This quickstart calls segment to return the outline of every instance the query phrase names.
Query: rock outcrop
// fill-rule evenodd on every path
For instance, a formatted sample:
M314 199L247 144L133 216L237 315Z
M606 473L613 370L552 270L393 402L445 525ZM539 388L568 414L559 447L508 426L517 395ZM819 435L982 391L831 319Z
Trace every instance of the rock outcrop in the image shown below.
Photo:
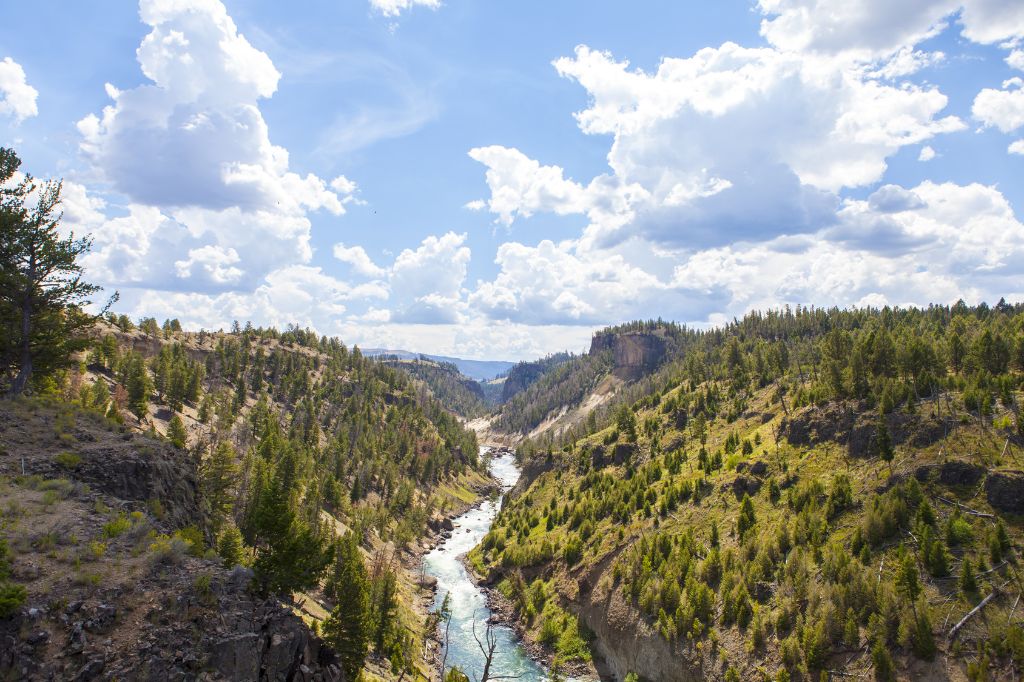
M991 472L986 479L985 486L987 501L992 507L1000 512L1018 514L1024 513L1024 472L1018 471Z
M335 682L345 679L335 656L287 605L275 598L264 598L251 590L252 570L238 567L231 571L172 533L179 528L204 526L197 491L196 463L186 453L149 437L120 433L113 424L79 413L72 427L56 427L55 413L46 407L0 405L0 473L8 477L0 486L7 503L21 510L17 529L0 526L0 533L15 549L11 567L12 579L26 589L26 603L9 617L0 619L0 680L253 680L271 682ZM120 530L109 530L114 518L125 524Z
M846 446L850 457L867 457L875 455L877 424L866 405L853 403L831 403L824 407L811 407L794 414L783 421L780 427L781 433L790 444L807 446L827 442L835 442ZM886 421L893 443L897 445L906 444L916 447L925 447L942 439L952 429L952 425L941 420L902 413L886 414Z
M653 332L623 332L609 333L599 332L593 336L590 353L594 355L608 350L612 353L613 373L619 378L626 381L634 381L656 369L664 360L667 354L667 346L663 336Z

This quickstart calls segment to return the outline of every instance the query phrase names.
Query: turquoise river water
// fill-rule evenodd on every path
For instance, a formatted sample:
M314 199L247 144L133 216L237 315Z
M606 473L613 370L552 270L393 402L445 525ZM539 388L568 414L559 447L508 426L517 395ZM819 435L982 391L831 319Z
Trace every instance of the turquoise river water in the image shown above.
M436 547L423 558L426 573L436 578L438 588L434 606L435 611L439 607L446 593L451 595L452 618L449 635L448 667L457 666L467 674L471 680L479 680L484 666L484 658L473 635L474 617L477 635L483 640L486 623L491 614L482 591L474 584L460 558L480 542L490 528L500 507L499 500L489 500L453 520L454 530L449 538ZM494 626L498 642L491 669L491 676L513 676L521 682L538 682L548 679L545 669L530 658L513 631L505 626ZM520 474L514 458L505 454L491 458L491 473L502 484L502 496L514 485Z

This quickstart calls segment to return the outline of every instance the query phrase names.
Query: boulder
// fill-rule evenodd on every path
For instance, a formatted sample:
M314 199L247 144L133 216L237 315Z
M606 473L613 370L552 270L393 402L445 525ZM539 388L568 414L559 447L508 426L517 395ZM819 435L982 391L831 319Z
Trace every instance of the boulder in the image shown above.
M991 472L985 481L985 489L988 502L992 507L1000 512L1018 514L1024 513L1024 472L1017 471Z
M939 473L939 481L945 485L957 485L972 486L977 484L981 479L985 473L985 469L978 465L958 460L952 460L943 463L940 468Z
M259 678L260 659L259 655L260 637L256 632L231 635L214 643L211 650L210 665L227 679L238 680L254 680Z
M632 460L638 449L637 445L634 443L617 443L613 451L613 462L617 465L622 465Z
M732 487L733 492L737 499L741 499L744 494L755 495L759 490L762 484L760 480L742 475L738 475L733 482Z

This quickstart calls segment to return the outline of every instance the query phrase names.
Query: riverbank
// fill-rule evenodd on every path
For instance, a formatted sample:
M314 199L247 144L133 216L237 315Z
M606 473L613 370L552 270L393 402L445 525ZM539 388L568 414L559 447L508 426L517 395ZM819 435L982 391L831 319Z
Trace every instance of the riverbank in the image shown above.
M472 565L468 558L464 556L463 563L474 581L486 597L487 605L491 613L491 621L512 629L515 633L520 645L532 659L541 663L548 669L553 665L556 655L554 651L537 640L534 632L529 629L519 616L518 607L499 590L487 584L486 577L481 575ZM574 682L597 682L601 677L594 662L578 662L562 663L559 670L560 674Z
M477 644L477 638L484 639L488 626L496 647L490 669L490 675L514 677L525 682L541 682L547 679L547 672L522 645L514 629L498 623L488 607L487 596L473 579L463 561L466 554L479 543L489 530L500 506L500 498L496 497L484 501L455 520L452 535L424 557L424 572L437 580L432 607L436 610L446 594L451 596L450 608L452 616L448 642L447 667L457 666L472 677L480 678L485 659ZM503 450L492 461L492 476L500 481L504 493L512 487L520 474L511 451ZM440 659L434 657L434 680L439 675ZM442 642L437 641L436 650L440 655Z

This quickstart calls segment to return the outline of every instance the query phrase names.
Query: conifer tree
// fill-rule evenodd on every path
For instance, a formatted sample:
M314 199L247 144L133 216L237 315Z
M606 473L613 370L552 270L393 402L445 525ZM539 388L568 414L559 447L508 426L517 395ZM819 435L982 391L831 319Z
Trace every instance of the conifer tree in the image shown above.
M187 430L180 416L176 414L170 419L167 436L171 443L177 448L184 449L187 444L188 434Z
M146 417L152 384L143 358L138 353L132 353L127 360L126 374L127 374L125 382L127 391L128 408L138 419Z
M231 513L233 508L235 479L237 474L236 453L232 445L226 441L221 441L202 464L200 469L202 491L216 522L228 517Z
M89 347L83 333L116 301L116 293L97 316L85 314L82 310L102 288L84 281L78 259L91 248L91 238L62 237L59 231L62 182L50 181L38 185L29 174L14 183L21 161L13 150L0 147L0 378L13 396L24 392L35 373L42 376L68 365L73 352ZM34 193L37 198L33 207L27 204Z
M223 562L225 567L231 568L241 563L244 555L244 546L241 534L238 528L233 523L229 523L223 530L218 540L217 551Z
M328 590L337 604L323 626L324 636L338 655L347 679L355 679L366 657L370 638L369 588L365 567L355 534L350 532L337 543L332 574L328 581Z

